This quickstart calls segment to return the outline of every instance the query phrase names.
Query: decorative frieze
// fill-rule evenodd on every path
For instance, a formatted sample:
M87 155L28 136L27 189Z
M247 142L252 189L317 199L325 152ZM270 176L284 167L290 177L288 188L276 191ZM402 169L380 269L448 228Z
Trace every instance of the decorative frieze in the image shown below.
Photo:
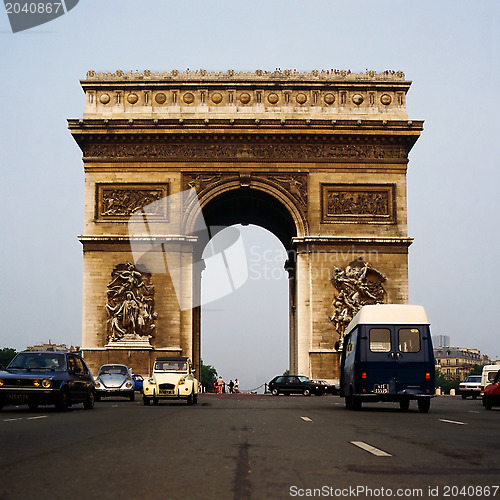
M86 142L81 144L85 161L98 160L129 160L148 159L178 161L287 161L295 163L349 161L363 162L392 161L406 161L409 147L404 144L383 144L333 143L324 141L308 144L296 140L291 143L264 142L256 141L252 143L245 139L238 138L225 142L220 139L216 142L211 137L206 141L201 140L185 142L163 141L134 142L130 137L131 141L117 142Z
M168 209L167 204L168 188L168 184L96 184L96 220L101 221L127 221L134 214L141 213L148 217L148 220L168 220Z
M382 184L365 185L349 184L322 184L321 190L322 196L322 223L364 222L395 223L395 185L391 184L386 185Z

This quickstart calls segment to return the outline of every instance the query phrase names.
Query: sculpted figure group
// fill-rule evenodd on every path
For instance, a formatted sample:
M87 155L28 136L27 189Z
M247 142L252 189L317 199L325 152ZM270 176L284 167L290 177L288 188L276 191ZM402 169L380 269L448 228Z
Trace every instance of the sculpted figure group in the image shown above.
M125 337L130 340L136 340L153 336L155 325L154 321L157 316L154 310L154 286L149 284L150 279L148 275L137 270L132 263L128 262L116 266L112 273L112 280L109 284L107 293L108 301L106 308L108 315L107 328L108 342L119 340Z

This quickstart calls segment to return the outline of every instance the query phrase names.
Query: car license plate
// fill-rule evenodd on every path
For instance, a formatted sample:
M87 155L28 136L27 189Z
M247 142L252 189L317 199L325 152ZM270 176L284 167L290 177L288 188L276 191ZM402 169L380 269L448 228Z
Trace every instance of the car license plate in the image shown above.
M28 399L28 395L26 394L7 394L6 397L7 400L14 401L25 401Z
M374 387L374 392L380 394L388 393L389 391L389 389L388 384L375 384Z
M160 390L159 391L159 395L172 395L174 394L174 390L168 390L162 389Z

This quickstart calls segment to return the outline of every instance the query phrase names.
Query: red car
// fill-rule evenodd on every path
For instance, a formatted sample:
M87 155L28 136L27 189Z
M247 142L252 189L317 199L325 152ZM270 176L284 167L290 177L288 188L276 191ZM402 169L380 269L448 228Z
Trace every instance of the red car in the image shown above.
M485 387L483 397L483 405L487 410L491 410L493 406L500 406L500 369L496 375L493 382Z

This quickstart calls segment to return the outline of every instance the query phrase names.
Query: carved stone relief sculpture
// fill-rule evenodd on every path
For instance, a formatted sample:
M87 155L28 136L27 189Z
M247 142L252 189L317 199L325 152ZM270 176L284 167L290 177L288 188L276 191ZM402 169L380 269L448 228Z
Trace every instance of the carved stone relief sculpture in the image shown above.
M330 318L342 341L345 330L347 326L362 306L383 303L386 293L383 287L386 278L379 272L359 258L352 262L344 268L335 268L333 274L331 281L338 293L333 302L333 313Z
M130 216L138 211L142 211L149 217L162 219L166 219L167 215L167 209L166 198L168 194L168 185L130 185L120 184L114 185L98 184L96 197L97 201L97 219L102 220L127 220Z
M150 282L151 276L138 270L132 263L128 262L117 265L111 273L112 280L107 287L107 299L106 310L108 315L107 326L107 339L109 344L123 341L144 343L145 340L149 345L149 340L154 336L155 322L157 315L154 311L154 287Z

